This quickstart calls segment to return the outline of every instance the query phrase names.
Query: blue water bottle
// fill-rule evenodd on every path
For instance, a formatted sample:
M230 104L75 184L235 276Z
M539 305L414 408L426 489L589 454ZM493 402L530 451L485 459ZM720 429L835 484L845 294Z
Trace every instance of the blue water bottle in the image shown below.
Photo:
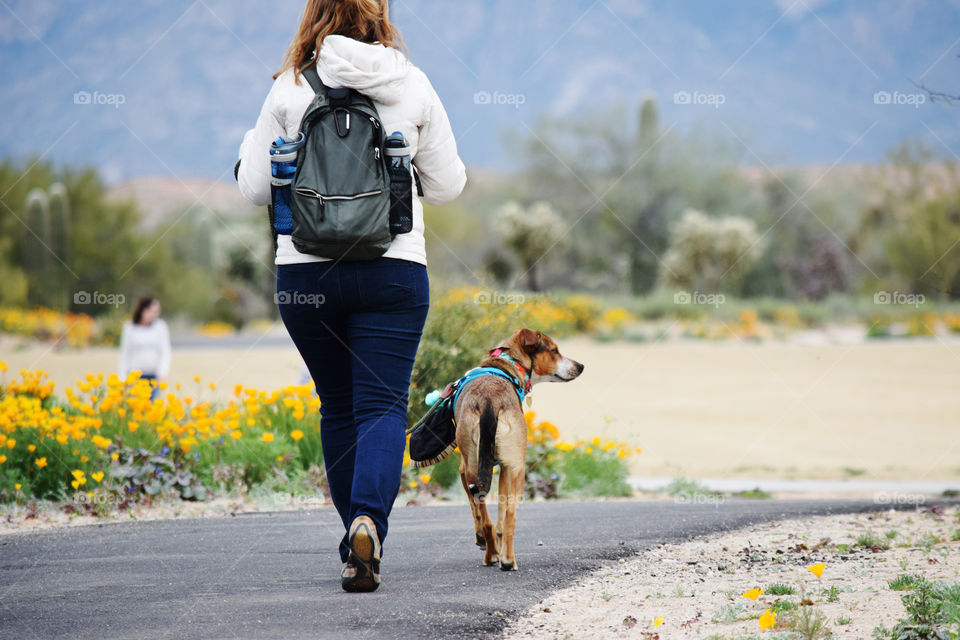
M396 235L408 233L412 230L413 219L411 157L411 149L407 144L402 132L396 131L387 137L385 144L385 155L388 161L388 172L391 183L391 196L389 218L390 231L391 235Z
M290 204L291 186L296 173L298 153L304 142L304 136L301 131L296 139L288 140L282 137L273 142L270 149L272 178L271 185L274 230L279 234L291 235L293 225Z

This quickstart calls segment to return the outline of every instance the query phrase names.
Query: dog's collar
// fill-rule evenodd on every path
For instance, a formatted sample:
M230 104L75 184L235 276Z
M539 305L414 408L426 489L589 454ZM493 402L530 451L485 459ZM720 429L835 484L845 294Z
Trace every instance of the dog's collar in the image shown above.
M508 353L506 349L501 346L490 351L489 354L492 357L497 357L505 359L515 367L520 375L522 383L525 393L529 393L532 386L532 367L528 374L525 367L515 358Z

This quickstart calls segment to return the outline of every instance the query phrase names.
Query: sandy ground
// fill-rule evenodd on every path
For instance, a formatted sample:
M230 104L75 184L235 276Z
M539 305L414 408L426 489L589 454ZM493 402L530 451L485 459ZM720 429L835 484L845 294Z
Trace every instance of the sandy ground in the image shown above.
M901 573L921 575L932 581L960 582L960 540L950 540L960 528L960 510L949 509L945 514L914 512L882 512L874 514L826 516L764 524L675 545L661 545L634 558L601 569L573 587L555 593L527 611L502 637L509 639L584 639L637 638L656 639L745 638L762 635L758 617L779 599L798 603L803 596L813 602L804 609L821 611L834 638L870 638L878 623L891 627L905 615L900 592L889 589L888 582ZM741 595L755 588L767 590L776 582L794 587L794 595L761 594L755 601ZM891 546L888 551L854 546L859 536L870 530ZM785 630L794 611L779 613L774 631ZM823 562L826 566L819 579L805 567ZM828 595L835 586L834 601Z
M561 341L561 351L587 365L584 374L571 384L544 384L534 388L533 407L539 418L554 421L565 439L610 438L644 448L644 453L631 459L632 476L831 478L922 481L960 479L960 344L936 339L884 341L852 345L678 341L656 343L598 342L585 337ZM181 382L185 390L200 398L230 397L235 382L268 390L297 381L303 365L293 348L254 348L174 350L172 382ZM12 372L25 368L47 370L60 391L87 372L115 370L116 352L110 349L62 351L35 345L22 350L2 349ZM219 385L215 392L205 387L210 380ZM201 386L193 382L194 374L204 378Z

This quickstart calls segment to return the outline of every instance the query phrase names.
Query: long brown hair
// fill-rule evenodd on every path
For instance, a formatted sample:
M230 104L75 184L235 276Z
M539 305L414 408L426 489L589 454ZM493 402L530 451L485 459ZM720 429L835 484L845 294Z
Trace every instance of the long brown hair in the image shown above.
M398 30L389 22L389 0L308 0L298 30L285 55L281 70L274 75L274 79L289 69L294 69L295 81L299 86L299 75L309 64L315 51L319 50L326 35L341 35L366 43L377 42L407 52Z
M137 325L141 324L143 312L157 300L155 297L147 296L139 299L135 307L132 317L133 324Z

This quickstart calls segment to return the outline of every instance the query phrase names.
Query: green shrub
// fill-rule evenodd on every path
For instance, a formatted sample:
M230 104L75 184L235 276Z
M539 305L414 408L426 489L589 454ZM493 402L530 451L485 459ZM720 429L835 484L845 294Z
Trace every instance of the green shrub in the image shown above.
M936 585L921 576L913 579L913 590L900 597L908 615L900 620L891 630L882 625L874 629L874 639L879 640L945 640L951 636L946 627L960 622L960 583Z
M605 451L598 445L581 444L561 454L558 466L560 477L560 490L562 494L587 497L602 496L632 496L633 492L626 480L628 476L628 469L625 459L618 456L618 452L611 448Z
M667 494L678 498L691 499L699 497L715 497L716 493L710 490L699 482L680 477L671 481L663 490Z

